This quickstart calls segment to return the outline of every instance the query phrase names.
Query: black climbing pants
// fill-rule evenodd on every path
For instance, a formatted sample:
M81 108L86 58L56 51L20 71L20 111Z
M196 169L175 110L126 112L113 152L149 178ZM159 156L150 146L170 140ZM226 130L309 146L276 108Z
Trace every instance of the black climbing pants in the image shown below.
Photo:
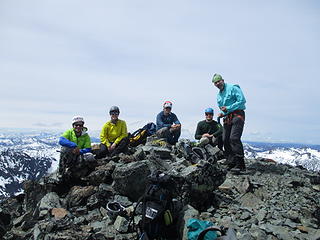
M239 164L239 161L241 162L240 164L244 164L244 154L243 145L241 141L241 137L243 132L244 127L244 111L242 111L243 113L243 117L235 116L234 116L230 122L226 123L224 123L223 138L225 154L227 158L236 164Z
M101 143L100 145L100 149L96 155L96 159L99 159L104 158L108 155L112 157L113 156L120 153L126 152L128 149L129 139L130 138L126 137L124 138L123 138L112 152L109 152L108 147L104 144Z

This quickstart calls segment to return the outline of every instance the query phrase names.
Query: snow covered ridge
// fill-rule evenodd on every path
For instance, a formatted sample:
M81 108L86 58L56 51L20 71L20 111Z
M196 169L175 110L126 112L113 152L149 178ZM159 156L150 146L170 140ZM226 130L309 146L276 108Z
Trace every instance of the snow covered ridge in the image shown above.
M282 143L267 143L249 142L244 144L245 154L246 158L265 158L274 160L279 163L292 165L293 166L301 166L309 170L316 171L320 171L320 145L310 145Z
M59 155L57 151L59 148L58 143L58 139L61 133L54 132L50 132L46 133L37 131L28 131L24 132L16 131L9 131L0 133L0 152L9 150L11 152L21 152L31 157L40 159L45 158L50 158L53 160L52 165L50 169L48 169L50 173L55 170L57 166L57 162Z
M49 172L53 171L57 168L59 153L56 151L59 149L57 140L59 135L56 133L42 133L30 131L31 132L7 131L2 131L0 134L0 197L7 197L22 191L22 182L28 179L37 179Z
M21 183L27 179L36 179L41 177L47 173L52 172L57 169L59 160L59 152L56 151L60 149L58 139L62 132L56 131L45 132L38 130L8 130L0 129L0 199L4 196L8 196L21 191ZM280 144L268 143L248 142L244 144L246 158L256 159L259 158L265 158L272 159L279 163L288 164L295 166L300 165L309 170L320 171L320 146L305 145L297 144ZM93 133L89 136L94 137L91 142L97 142L98 133Z

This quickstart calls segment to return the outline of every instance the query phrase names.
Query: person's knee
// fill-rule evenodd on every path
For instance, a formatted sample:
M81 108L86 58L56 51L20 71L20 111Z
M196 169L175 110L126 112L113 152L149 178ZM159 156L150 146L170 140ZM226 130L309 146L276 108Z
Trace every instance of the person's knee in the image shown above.
M164 127L160 129L156 132L156 136L160 138L164 138L167 137L167 136L169 132L169 128L168 127Z
M229 140L231 144L234 143L238 143L242 140L240 140L240 136L234 135L230 137Z
M208 137L202 137L199 141L199 146L203 146L207 145L210 141Z
M108 150L108 147L104 144L101 143L100 146L100 152L102 152Z
M213 136L210 140L211 144L214 146L218 145L219 141L218 138L217 138Z

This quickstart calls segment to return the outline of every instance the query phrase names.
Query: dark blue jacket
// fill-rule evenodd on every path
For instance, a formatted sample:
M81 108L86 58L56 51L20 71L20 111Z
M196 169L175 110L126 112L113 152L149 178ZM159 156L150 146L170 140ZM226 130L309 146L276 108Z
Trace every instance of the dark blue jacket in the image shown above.
M156 120L156 124L157 130L158 130L164 127L169 127L173 124L181 124L177 117L174 113L170 112L169 115L165 116L163 111L161 111L157 116Z

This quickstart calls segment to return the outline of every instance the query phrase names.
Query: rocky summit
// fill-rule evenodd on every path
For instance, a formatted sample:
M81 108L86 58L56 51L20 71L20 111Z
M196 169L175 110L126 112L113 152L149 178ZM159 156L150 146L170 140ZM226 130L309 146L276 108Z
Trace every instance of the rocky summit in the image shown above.
M209 145L205 147L202 155L186 151L187 142L182 140L174 146L169 146L160 141L151 141L130 150L129 154L121 154L115 157L96 160L86 163L88 171L83 171L83 175L78 178L66 181L55 172L36 181L27 181L23 183L24 193L4 200L0 205L0 238L6 240L32 239L37 240L114 240L137 239L137 226L141 218L141 198L150 184L150 178L155 172L169 176L171 180L170 187L175 207L172 226L177 236L170 239L187 239L188 230L185 223L191 218L209 221L220 228L223 235L229 228L234 234L232 239L265 239L269 240L286 239L320 239L320 175L316 172L311 172L303 168L280 164L268 159L246 159L247 171L235 173L228 172L224 164L223 153L218 149ZM111 211L109 207L112 202L121 206L121 211Z

